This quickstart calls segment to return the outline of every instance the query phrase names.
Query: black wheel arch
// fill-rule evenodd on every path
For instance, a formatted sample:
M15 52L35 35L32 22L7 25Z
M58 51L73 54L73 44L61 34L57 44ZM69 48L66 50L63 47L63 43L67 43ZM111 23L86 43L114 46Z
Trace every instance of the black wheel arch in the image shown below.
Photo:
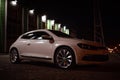
M15 49L18 53L18 49L16 47L12 47L9 51L10 54L12 50Z
M18 54L19 59L20 57L19 52L17 48L16 47L12 47L9 52L9 55L14 48L17 52Z
M18 61L19 59L18 63L19 62L22 60L20 58L18 49L16 47L12 47L9 52L9 56L10 55L12 50L15 49L17 51Z

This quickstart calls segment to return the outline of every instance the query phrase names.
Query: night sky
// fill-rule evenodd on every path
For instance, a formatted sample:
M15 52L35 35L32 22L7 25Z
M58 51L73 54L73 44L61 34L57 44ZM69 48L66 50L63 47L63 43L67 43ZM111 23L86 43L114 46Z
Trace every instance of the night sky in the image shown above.
M77 34L83 38L86 38L93 37L93 0L66 0L66 2L62 0L20 0L20 4L24 4L22 5L27 6L32 9L33 8L37 10L38 12L43 14L45 13L48 17L50 19L55 19L55 21L62 24L62 25L66 25L67 27L72 29L74 28ZM119 33L120 35L120 28L119 30L120 22L120 14L119 9L120 11L120 5L119 1L115 0L100 0L100 11L101 9L102 22L104 34L105 40L106 42L113 41L115 41L114 40L119 42L120 40Z

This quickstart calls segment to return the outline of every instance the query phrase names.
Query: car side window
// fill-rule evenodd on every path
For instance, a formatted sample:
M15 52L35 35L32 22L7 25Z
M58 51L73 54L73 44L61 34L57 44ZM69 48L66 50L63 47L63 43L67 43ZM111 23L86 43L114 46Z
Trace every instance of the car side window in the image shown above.
M41 32L37 31L39 32L34 32L34 38L32 39L38 39L39 40L44 39L43 36L51 36L45 32Z
M39 39L37 40L46 39L42 37L46 36L50 36L48 33L44 32L36 31L38 32L34 32L26 34L21 37L23 39Z
M20 38L25 39L30 39L35 35L33 33L29 33L24 35Z

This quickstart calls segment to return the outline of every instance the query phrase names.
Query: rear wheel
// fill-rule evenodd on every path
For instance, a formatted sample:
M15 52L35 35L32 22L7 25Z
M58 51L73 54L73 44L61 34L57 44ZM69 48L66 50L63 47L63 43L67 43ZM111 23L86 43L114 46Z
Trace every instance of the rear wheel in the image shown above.
M69 68L73 66L74 66L75 62L75 57L73 52L70 48L66 47L62 47L58 49L55 54L55 64L59 67L64 69Z
M13 63L19 63L20 61L18 51L16 48L14 48L10 50L10 62Z

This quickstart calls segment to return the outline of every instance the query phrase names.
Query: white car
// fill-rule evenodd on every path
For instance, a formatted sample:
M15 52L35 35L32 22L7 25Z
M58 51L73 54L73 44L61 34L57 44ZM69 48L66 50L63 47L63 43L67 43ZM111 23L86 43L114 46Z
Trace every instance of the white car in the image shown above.
M100 44L96 42L86 40L82 40L73 38L66 34L59 31L50 30L40 29L41 30L36 30L30 31L21 35L11 46L9 50L10 58L11 63L19 63L21 60L26 59L35 59L44 61L48 61L56 64L58 67L66 69L67 68L69 68L75 65L76 64L95 64L102 63L108 60L109 59L108 54L108 52L106 48Z

